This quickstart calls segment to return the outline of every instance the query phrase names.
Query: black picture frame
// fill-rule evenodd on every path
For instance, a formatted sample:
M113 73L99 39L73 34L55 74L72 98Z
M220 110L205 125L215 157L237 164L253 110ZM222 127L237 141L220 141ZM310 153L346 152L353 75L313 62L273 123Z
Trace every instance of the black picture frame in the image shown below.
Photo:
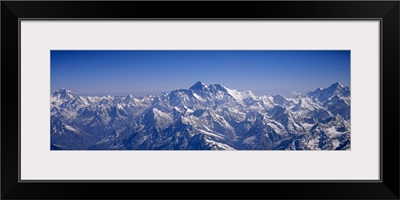
M223 1L215 2L207 1L195 2L177 1L173 2L161 1L149 1L145 2L135 1L13 1L1 1L1 145L1 199L119 199L123 198L132 199L161 199L165 198L180 199L206 198L245 199L259 198L264 199L399 199L399 53L399 15L400 3L396 1L296 1L254 1L250 2L232 1ZM19 39L19 27L20 19L175 19L190 20L203 19L207 20L222 19L332 19L340 20L355 19L381 19L381 120L381 181L358 181L354 182L338 181L333 182L315 181L152 181L129 182L64 181L56 182L19 182L19 150L20 112ZM155 192L148 193L149 187Z

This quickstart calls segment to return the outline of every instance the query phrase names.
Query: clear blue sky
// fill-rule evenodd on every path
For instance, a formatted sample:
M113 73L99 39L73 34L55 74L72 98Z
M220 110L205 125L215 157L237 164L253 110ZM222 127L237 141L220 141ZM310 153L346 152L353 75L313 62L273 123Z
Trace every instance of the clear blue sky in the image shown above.
M67 88L78 94L99 95L107 94L116 95L125 95L130 93L136 95L156 94L163 91L168 92L175 89L188 88L196 82L201 81L207 84L214 83L219 83L231 89L254 91L257 95L265 95L278 94L289 95L293 91L305 93L320 87L325 87L335 82L339 82L350 87L350 51L301 51L297 50L289 51L254 50L197 50L183 51L156 50L109 51L101 50L97 51L89 50L82 51L60 50L51 50L51 92L62 88Z

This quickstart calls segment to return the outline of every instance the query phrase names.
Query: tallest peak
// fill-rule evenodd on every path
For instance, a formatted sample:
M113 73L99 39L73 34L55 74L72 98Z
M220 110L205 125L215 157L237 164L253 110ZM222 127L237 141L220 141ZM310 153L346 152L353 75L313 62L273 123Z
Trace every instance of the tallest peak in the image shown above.
M201 90L207 88L207 86L203 83L200 81L196 82L192 87L189 88L192 90Z

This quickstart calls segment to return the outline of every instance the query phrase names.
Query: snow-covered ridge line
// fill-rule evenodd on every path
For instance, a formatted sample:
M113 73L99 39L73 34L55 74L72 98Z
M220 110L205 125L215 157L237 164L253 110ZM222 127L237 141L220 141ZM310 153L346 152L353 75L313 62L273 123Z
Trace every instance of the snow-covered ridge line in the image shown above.
M271 96L257 96L250 91L239 91L228 88L220 84L213 84L207 85L199 81L188 89L180 89L154 96L146 96L142 98L136 98L132 95L122 96L80 96L66 89L60 89L51 94L51 133L52 147L59 149L198 149L234 149L239 150L262 149L266 150L283 149L318 149L329 150L350 148L350 89L339 83L335 83L323 89L317 89L304 95L288 98L279 95ZM317 137L320 143L316 146Z
M193 91L200 90L209 90L209 88L213 88L215 91L215 88L226 90L230 95L239 99L242 99L246 97L251 96L255 98L264 98L279 97L283 97L287 99L292 99L295 97L286 97L279 94L273 95L263 95L259 96L255 95L253 91L247 90L239 91L234 89L230 89L222 84L209 84L209 86L200 81L198 81L192 86L188 89ZM187 89L180 89L167 92L162 92L158 95L146 95L134 96L133 94L123 95L115 95L113 96L109 94L107 95L79 95L84 98L88 98L92 100L97 100L106 98L107 99L112 99L116 98L125 99L136 99L153 98L156 96L166 95L167 94L176 91L185 90ZM295 95L298 96L310 96L317 93L322 90L328 89L331 87L338 87L343 88L349 90L348 86L344 86L339 82L337 82L326 88L317 88L314 92L309 92L305 95ZM65 88L60 89L55 91L51 95L66 93L65 94L71 97L72 96L78 95L70 90Z

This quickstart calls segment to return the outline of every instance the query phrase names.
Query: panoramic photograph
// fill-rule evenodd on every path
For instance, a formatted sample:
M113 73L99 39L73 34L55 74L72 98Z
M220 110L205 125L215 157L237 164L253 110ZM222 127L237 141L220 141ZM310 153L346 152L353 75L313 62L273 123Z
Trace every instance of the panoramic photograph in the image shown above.
M288 151L293 150L320 151L351 150L350 51L346 50L51 50L50 85L50 150L133 150L137 151L176 150L215 150Z

